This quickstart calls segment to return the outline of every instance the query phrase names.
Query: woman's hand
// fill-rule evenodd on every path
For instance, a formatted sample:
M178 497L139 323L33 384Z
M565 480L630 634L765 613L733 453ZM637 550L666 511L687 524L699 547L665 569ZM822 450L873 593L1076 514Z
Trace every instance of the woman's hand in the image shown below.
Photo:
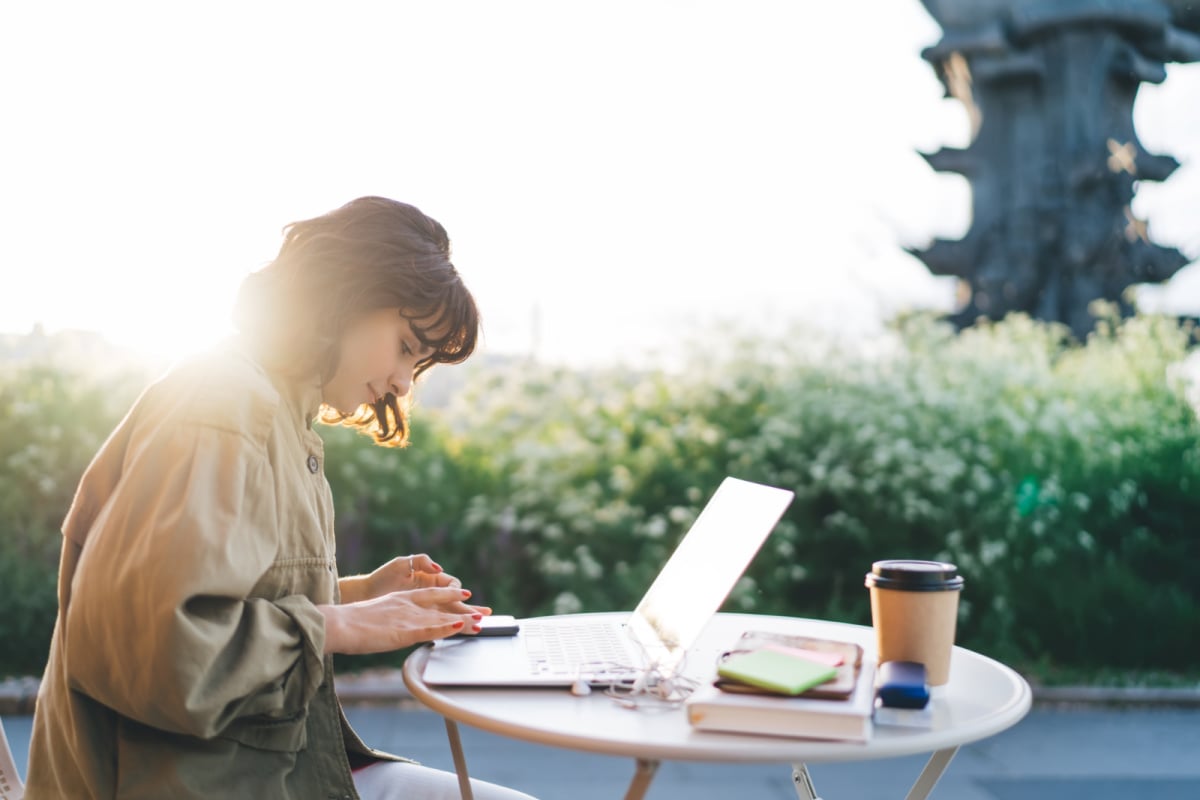
M339 589L343 603L352 603L379 597L387 593L422 588L439 588L446 587L461 588L461 581L447 573L425 553L394 558L367 575L340 578Z
M455 585L386 592L374 598L337 605L318 605L317 609L324 615L326 624L325 653L360 654L388 652L426 641L443 638L461 631L469 633L478 631L479 621L492 609L466 604L471 593Z

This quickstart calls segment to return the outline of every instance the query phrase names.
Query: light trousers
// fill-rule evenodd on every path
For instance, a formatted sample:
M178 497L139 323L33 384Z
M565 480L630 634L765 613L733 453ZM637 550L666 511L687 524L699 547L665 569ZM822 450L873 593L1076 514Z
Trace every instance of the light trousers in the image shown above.
M356 789L363 800L460 800L461 796L457 777L454 773L403 762L381 761L354 771L353 776ZM476 800L534 800L530 795L495 784L471 779L471 787Z

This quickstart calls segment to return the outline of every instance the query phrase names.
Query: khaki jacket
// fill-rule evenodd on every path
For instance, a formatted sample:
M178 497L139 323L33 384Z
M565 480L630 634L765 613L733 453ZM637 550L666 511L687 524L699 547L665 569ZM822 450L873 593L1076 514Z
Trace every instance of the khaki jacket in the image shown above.
M178 366L145 391L87 468L63 527L58 618L35 712L26 797L30 800L110 798L355 798L350 762L395 757L368 749L348 725L334 691L331 657L324 656L324 620L314 605L338 602L332 498L324 473L322 439L310 428L320 400L319 386L297 386L265 371L233 342Z

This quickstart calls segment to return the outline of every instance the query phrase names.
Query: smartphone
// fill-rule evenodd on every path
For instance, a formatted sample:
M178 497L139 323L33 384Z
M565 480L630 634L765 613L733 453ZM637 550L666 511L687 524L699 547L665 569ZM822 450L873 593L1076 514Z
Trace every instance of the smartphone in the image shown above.
M514 636L519 630L519 625L514 617L510 615L492 615L483 617L480 622L481 630L476 633L466 633L460 632L447 638L464 638L494 636Z

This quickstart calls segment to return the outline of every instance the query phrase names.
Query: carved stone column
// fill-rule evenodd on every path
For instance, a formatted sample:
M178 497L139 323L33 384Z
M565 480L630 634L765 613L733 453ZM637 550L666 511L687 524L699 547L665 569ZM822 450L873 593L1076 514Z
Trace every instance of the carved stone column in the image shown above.
M981 316L997 320L1013 310L1065 323L1082 339L1095 323L1087 308L1095 299L1108 299L1129 313L1127 290L1132 284L1165 281L1188 262L1180 251L1152 243L1146 221L1135 217L1130 206L1139 180L1164 181L1179 165L1172 156L1146 153L1133 126L1133 106L1140 83L1165 81L1165 62L1200 62L1200 4L1149 0L921 0L944 31L943 39L921 54L934 67L948 94L965 104L971 123L972 141L966 149L946 148L924 156L935 170L965 175L973 190L973 221L962 240L937 240L926 250L912 251L935 274L959 277L970 296L955 322L967 326Z

